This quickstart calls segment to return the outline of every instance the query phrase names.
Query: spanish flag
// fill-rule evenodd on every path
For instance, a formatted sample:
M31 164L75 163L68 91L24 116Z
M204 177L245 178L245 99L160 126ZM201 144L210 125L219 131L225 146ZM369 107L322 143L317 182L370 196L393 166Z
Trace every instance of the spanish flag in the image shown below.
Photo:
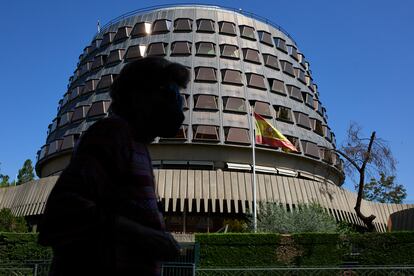
M256 143L269 145L275 147L280 147L284 150L299 152L294 145L281 133L273 126L266 121L263 117L258 114L254 112L256 132Z

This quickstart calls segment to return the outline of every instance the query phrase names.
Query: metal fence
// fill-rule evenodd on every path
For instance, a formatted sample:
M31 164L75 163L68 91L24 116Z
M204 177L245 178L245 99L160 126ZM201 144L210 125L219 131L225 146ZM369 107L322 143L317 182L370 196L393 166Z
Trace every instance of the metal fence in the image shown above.
M282 267L274 268L215 268L197 269L195 275L198 276L269 276L271 275L278 276L332 276L336 275L341 276L369 276L388 276L392 275L399 276L410 276L414 275L414 266L401 267L397 266L395 267L362 267L342 268L332 267L286 268Z
M0 276L46 276L48 275L51 263L50 261L26 261L24 262L12 262L4 263L0 262Z

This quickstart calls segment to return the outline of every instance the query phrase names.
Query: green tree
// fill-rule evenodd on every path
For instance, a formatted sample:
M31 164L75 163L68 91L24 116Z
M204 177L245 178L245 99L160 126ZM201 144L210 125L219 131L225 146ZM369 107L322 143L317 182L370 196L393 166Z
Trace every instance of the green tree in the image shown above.
M381 202L382 203L394 203L399 204L405 199L407 195L406 190L403 185L394 183L395 179L395 176L386 176L385 173L380 173L380 179L371 178L370 182L365 184L364 189L364 198L368 200Z
M277 203L259 203L259 211L257 219L257 228L259 232L284 233L294 233L317 232L338 232L338 227L334 218L325 212L321 206L315 203L312 203L308 205L303 204L299 204L296 209L289 212Z
M0 232L28 232L28 228L25 219L22 217L16 217L16 216L12 214L11 210L6 208L4 208L0 210Z
M4 175L0 173L0 187L6 187L10 185L9 179L10 179L8 175ZM0 164L1 166L1 162ZM1 168L0 170L1 172Z
M32 163L33 162L29 159L27 159L24 163L22 168L19 170L17 178L17 183L15 184L19 185L32 180L34 179L34 169Z

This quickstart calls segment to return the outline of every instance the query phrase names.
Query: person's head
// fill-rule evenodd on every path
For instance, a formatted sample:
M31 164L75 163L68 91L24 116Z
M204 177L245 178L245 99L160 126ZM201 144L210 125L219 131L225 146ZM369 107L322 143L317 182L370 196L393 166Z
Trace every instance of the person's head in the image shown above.
M143 141L147 142L151 141L156 137L171 137L175 136L184 119L184 115L182 109L182 97L179 93L179 88L185 88L189 80L189 72L183 65L170 62L163 58L159 57L148 57L126 64L111 87L111 96L112 100L111 109L113 113L124 118L131 124L134 129L136 136Z

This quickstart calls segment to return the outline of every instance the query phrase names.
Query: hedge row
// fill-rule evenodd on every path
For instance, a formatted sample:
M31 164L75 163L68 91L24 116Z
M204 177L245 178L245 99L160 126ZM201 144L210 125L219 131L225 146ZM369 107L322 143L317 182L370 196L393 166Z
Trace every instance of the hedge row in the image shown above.
M44 247L37 244L37 234L29 233L0 233L0 263L3 262L3 263L12 262L40 260L50 260L52 256L52 249Z
M272 234L196 234L196 240L200 244L199 267L243 267L308 266L337 266L351 262L361 265L414 265L414 232L396 232L394 233L378 233L350 234L343 236L336 234L309 233L288 235Z

